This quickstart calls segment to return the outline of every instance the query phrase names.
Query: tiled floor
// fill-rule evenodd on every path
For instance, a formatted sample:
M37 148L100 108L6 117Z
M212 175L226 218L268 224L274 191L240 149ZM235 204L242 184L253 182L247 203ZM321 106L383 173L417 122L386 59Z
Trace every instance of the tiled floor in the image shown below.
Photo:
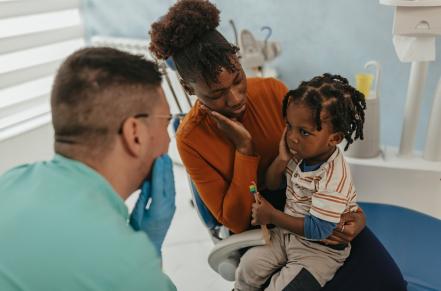
M213 245L208 233L199 218L195 210L190 203L191 196L184 169L180 166L175 165L176 202L177 210L163 246L163 269L176 285L179 291L221 291L232 290L233 283L225 280L212 270L209 266L207 261L208 255ZM136 197L131 197L127 202L129 206L133 204Z

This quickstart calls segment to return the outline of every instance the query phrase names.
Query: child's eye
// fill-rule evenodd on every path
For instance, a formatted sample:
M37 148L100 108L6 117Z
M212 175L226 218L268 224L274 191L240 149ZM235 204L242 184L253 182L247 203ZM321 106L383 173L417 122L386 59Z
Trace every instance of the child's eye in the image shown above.
M310 133L301 128L300 127L299 131L302 136L309 136L310 134Z

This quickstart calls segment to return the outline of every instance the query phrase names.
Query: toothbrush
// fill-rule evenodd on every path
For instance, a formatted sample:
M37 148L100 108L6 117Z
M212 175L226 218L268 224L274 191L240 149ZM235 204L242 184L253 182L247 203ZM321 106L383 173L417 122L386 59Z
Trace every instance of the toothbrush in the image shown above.
M258 199L257 193L258 193L256 184L253 180L249 186L249 190L252 195L253 195L256 202L260 202L259 197ZM266 225L261 225L263 237L265 241L266 244L270 244L270 234L268 229Z

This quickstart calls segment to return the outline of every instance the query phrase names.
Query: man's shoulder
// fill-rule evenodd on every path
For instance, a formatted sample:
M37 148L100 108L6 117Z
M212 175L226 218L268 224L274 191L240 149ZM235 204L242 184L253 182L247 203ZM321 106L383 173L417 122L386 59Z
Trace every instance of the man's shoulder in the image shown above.
M18 166L17 166L7 170L1 175L0 176L0 181L5 180L11 179L12 178L23 174L34 167L35 167L35 164L23 164Z
M0 192L2 192L10 189L14 189L29 182L32 183L32 181L35 177L41 170L40 170L44 164L42 161L37 163L27 164L20 165L15 167L8 170L0 176Z

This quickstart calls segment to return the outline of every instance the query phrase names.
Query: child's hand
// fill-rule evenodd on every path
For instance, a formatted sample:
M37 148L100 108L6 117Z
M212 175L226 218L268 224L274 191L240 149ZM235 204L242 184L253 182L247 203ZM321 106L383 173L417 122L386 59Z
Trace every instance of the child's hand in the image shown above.
M281 161L288 162L292 157L293 156L289 149L287 145L286 140L287 127L286 126L283 132L282 137L279 143L279 152L278 157Z
M273 215L276 210L275 209L271 204L258 193L256 193L257 201L259 202L253 203L252 208L252 219L251 223L254 225L264 225L272 223Z

